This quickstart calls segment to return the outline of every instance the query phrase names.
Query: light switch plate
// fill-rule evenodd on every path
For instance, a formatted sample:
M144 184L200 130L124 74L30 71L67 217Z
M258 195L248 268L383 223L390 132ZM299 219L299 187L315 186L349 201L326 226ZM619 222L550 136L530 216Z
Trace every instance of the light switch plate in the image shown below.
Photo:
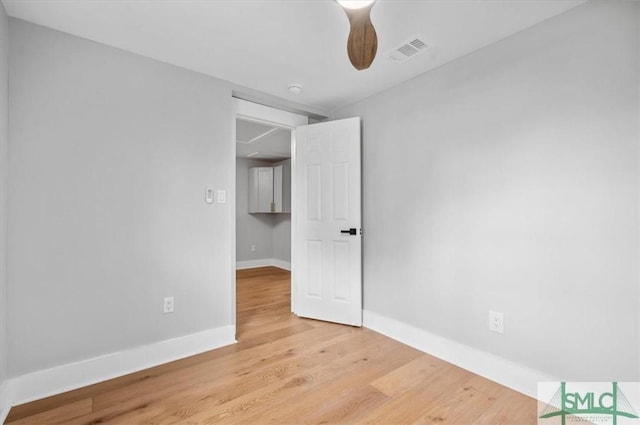
M222 204L226 203L226 190L218 190L217 193L217 199L218 203Z

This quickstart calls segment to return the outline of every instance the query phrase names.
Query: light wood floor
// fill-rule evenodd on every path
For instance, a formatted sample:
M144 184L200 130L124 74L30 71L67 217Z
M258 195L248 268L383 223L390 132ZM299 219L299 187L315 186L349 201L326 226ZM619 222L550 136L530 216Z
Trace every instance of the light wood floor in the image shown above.
M536 402L532 399L369 330L297 318L290 313L290 273L274 268L261 268L238 272L237 289L237 344L25 405L13 407L6 423L13 425L96 424L269 424L273 423L292 424L452 424L523 425L536 423Z

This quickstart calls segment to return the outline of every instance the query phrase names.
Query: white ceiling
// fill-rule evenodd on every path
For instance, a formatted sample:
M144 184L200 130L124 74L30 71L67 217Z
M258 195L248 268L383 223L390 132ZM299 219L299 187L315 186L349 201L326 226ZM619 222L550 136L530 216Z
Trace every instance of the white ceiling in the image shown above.
M291 157L291 131L289 130L263 124L240 119L236 119L236 157L250 158L268 160L273 162L285 159Z
M214 76L277 97L329 111L369 96L515 33L584 2L584 0L391 0L378 0L370 14L379 38L378 55L370 69L357 72L349 63L346 52L348 21L340 7L332 0L69 0L2 0L9 15L115 47ZM433 47L401 64L391 62L384 54L416 34L420 36ZM297 96L287 92L287 86L293 82L303 84L304 92Z

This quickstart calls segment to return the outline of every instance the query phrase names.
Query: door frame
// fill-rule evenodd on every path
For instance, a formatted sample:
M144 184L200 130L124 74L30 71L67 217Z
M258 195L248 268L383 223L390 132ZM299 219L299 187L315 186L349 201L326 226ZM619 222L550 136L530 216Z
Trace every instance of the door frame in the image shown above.
M297 215L294 207L295 203L295 179L292 174L295 167L295 128L301 125L308 125L309 117L251 102L233 97L232 102L232 151L234 167L233 180L234 201L237 193L236 182L236 120L239 118L257 123L270 125L291 131L291 147L292 175L291 181L292 187L291 192L292 200L291 219L292 243L294 235L295 223ZM231 265L232 269L231 308L231 322L235 328L236 322L236 219L235 201L232 209L233 231L231 237ZM295 256L292 248L291 257L292 278L291 283L291 309L295 314L295 293L296 287L293 277L293 270L295 266Z

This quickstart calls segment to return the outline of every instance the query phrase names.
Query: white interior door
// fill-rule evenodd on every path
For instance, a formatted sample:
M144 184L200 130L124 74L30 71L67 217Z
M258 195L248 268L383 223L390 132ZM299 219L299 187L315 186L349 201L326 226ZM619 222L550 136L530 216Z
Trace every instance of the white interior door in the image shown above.
M292 246L292 259L295 307L294 311L298 316L358 326L362 325L361 218L361 200L360 117L297 127L295 131L294 170L294 215Z

